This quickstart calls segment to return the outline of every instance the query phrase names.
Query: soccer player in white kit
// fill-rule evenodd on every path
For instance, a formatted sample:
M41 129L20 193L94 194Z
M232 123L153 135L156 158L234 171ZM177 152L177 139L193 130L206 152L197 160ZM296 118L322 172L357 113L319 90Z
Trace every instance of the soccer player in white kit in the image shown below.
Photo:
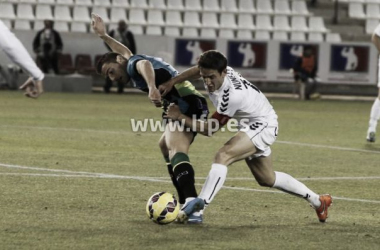
M378 65L379 63L378 76L378 89L379 87L378 95L373 104L371 110L369 123L369 127L367 131L367 141L370 142L375 142L376 138L375 136L376 134L376 130L378 121L380 118L380 57L379 55L379 60ZM372 42L376 47L379 52L380 52L380 24L379 24L372 35Z
M0 19L0 47L10 59L21 67L28 72L31 77L27 79L27 81L19 88L26 90L25 94L27 97L36 98L43 92L43 83L44 75L40 69L37 66L25 48L20 41L9 29Z
M316 211L320 222L325 222L328 214L328 208L332 202L332 197L328 195L319 195L291 176L285 173L273 171L270 145L275 142L278 132L277 114L265 96L259 89L236 72L232 68L227 66L227 59L223 54L217 51L207 51L201 55L197 66L190 68L167 83L165 87L160 88L163 95L175 84L189 78L202 77L210 99L216 108L216 112L212 115L213 121L202 122L194 120L181 114L177 106L173 104L169 109L167 115L171 119L181 121L194 130L193 121L196 125L196 132L210 136L218 130L233 117L239 122L239 131L221 147L217 153L206 181L198 198L188 198L179 215L180 222L188 221L188 223L202 223L202 209L210 203L223 185L227 176L228 166L233 163L244 159L258 183L262 186L273 187L288 193L306 199Z

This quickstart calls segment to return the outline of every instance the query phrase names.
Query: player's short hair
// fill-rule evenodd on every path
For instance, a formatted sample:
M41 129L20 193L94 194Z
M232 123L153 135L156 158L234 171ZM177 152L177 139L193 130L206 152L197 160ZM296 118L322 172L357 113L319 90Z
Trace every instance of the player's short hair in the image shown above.
M220 74L221 73L227 68L227 58L221 52L214 50L210 50L205 52L200 56L198 63L198 67L209 69L217 70Z
M105 63L113 62L117 62L116 57L121 54L119 54L114 52L109 52L101 56L98 60L96 64L96 72L97 74L101 74L101 72L102 68Z

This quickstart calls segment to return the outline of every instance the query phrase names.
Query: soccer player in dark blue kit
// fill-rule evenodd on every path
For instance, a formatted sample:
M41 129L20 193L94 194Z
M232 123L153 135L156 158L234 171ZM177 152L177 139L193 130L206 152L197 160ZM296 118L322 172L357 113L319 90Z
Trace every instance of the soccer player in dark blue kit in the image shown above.
M148 93L149 98L156 107L164 106L164 110L171 103L176 103L180 108L182 113L190 117L194 116L198 119L207 118L208 112L206 99L199 93L189 81L178 84L161 100L161 95L157 87L162 84L179 74L171 65L158 58L145 55L133 55L129 49L108 35L105 30L105 26L100 16L92 13L92 26L95 32L113 51L102 56L97 65L97 72L105 77L109 77L113 81L120 81L126 83L131 80L136 88ZM172 178L172 181L177 190L180 204L184 204L187 198L193 198L198 196L194 185L194 171L188 156L189 147L194 139L196 133L187 130L181 131L177 126L174 131L172 126L166 126L163 134L159 142L160 149L167 163L169 172ZM192 223L191 218L188 223Z

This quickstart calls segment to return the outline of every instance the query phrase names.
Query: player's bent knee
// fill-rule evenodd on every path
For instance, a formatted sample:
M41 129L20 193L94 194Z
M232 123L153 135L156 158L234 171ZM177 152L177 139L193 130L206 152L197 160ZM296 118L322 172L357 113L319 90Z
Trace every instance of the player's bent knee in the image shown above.
M217 163L228 166L229 165L232 163L233 159L233 155L229 154L231 153L225 150L219 150L215 156L215 163Z

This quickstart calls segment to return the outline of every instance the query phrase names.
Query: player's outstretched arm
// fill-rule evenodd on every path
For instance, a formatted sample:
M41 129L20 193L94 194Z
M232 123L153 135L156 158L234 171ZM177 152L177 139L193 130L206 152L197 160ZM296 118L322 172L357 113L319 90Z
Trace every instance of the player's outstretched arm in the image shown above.
M200 78L200 71L197 65L186 70L180 74L170 79L170 80L163 84L159 86L159 89L162 95L163 96L164 96L171 91L175 84L180 83L181 83L187 80L191 80Z
M131 51L127 47L108 35L103 21L101 17L98 15L94 13L92 13L92 27L96 34L110 47L113 52L118 53L125 57L127 59L128 59L133 55Z
M149 98L153 104L157 107L161 107L162 106L161 101L161 95L155 84L155 73L152 64L147 60L141 60L136 63L136 68L139 74L143 77L147 84L149 89Z

